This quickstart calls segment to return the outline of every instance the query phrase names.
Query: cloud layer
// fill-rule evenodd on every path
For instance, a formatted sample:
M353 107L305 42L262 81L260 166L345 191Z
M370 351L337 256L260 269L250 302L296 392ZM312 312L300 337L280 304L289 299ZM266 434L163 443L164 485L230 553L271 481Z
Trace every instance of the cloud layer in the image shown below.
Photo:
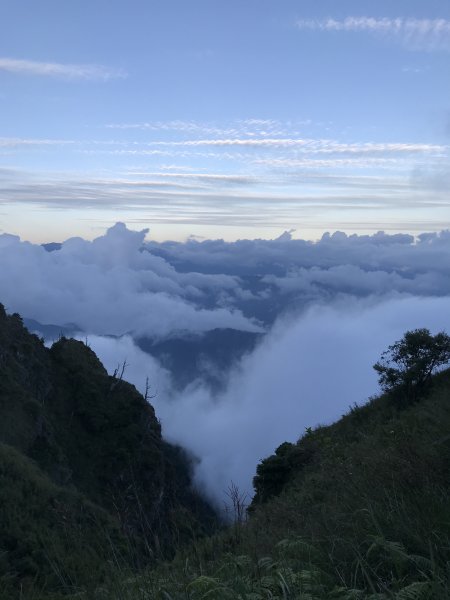
M43 323L62 325L75 322L79 328L90 333L121 335L128 332L155 337L166 337L183 332L201 332L220 327L257 331L259 327L239 312L226 308L204 308L203 304L211 303L211 297L219 304L217 297L237 287L235 280L225 275L211 276L193 273L189 275L180 274L163 259L141 250L147 230L136 232L130 231L122 224L117 224L104 235L91 242L76 238L69 239L57 252L47 253L43 247L21 242L17 237L6 234L0 236L0 288L2 292L2 301L8 309Z
M120 222L92 242L73 237L51 252L7 234L0 235L0 299L10 312L17 311L40 322L61 325L74 321L112 374L119 364L126 363L125 377L143 391L147 376L150 381L152 398L167 438L186 447L197 458L195 474L197 484L220 506L231 480L249 495L256 464L285 440L295 441L307 427L336 420L353 402L361 403L377 391L376 375L371 367L383 351L409 328L428 327L433 331L450 330L450 231L414 236L379 232L371 236L347 235L341 232L326 234L316 243L293 238L290 230L274 240L242 240L232 243L216 240L158 243L146 240L147 230L132 231ZM219 365L206 360L182 389L175 384L176 373L163 368L152 354L152 344L138 346L141 337L170 341L174 353L180 336L195 336L196 341L214 328L229 328L252 332L261 331L261 322L267 332L258 345L227 373L221 373L224 386L212 388L203 369L216 369ZM243 355L235 336L233 346L220 349L234 356Z
M196 483L219 508L223 508L224 494L232 480L244 494L252 495L252 479L258 462L270 454L284 441L296 441L307 427L329 423L344 414L353 403L363 404L378 388L373 365L385 349L408 329L427 327L436 332L449 325L450 299L446 298L410 298L391 300L373 304L360 301L311 309L298 318L282 321L275 327L253 354L243 359L238 369L230 375L227 390L215 395L199 381L177 395L171 394L166 373L154 370L156 397L151 400L163 424L163 433L168 439L182 445L198 458L195 473ZM155 368L145 355L127 340L124 349L122 341L102 341L94 338L91 345L112 371L123 360L132 365L125 375L143 391L144 374Z
M349 292L356 296L394 292L409 292L413 294L438 295L449 293L450 230L437 233L420 234L417 238L408 234L388 234L380 231L372 235L347 235L343 232L325 233L317 243L293 238L292 233L286 232L274 240L242 240L230 243L222 240L189 241L184 244L173 242L158 243L150 241L148 247L179 269L201 271L207 273L225 273L235 275L261 275L265 282L275 284L282 290L294 289L294 281L300 282L298 288L315 285L317 291L328 289L335 292ZM349 290L353 281L355 285L353 291ZM383 279L387 283L381 286Z

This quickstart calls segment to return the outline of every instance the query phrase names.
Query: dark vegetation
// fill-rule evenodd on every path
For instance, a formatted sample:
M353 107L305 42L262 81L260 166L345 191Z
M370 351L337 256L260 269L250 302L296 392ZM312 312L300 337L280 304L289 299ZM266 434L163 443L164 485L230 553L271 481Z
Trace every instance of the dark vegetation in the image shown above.
M450 370L442 370L445 360L434 361L436 349L448 341L444 333L433 336L425 330L410 332L387 351L376 366L385 393L364 405L354 406L334 425L307 429L297 444L285 443L256 467L255 494L246 519L244 499L234 487L229 488L235 523L207 537L199 535L209 510L189 490L189 474L181 451L163 443L153 411L131 385L107 376L94 354L80 342L62 339L49 350L24 330L19 317L2 315L0 330L1 379L0 384L1 435L0 458L0 567L5 598L44 599L67 597L120 600L281 599L318 600L447 600L450 596ZM403 378L384 381L385 369L398 369ZM398 361L400 349L408 362Z
M182 450L162 440L160 426L153 409L133 386L122 380L119 373L114 377L109 376L93 352L84 343L63 337L48 350L41 340L26 330L19 315L8 316L0 307L0 572L7 597L27 586L69 589L76 586L99 584L109 561L122 567L140 568L158 559L170 557L181 542L209 529L214 519L213 511L191 488L189 460Z
M444 331L433 336L428 329L419 329L406 332L403 338L392 345L382 355L381 360L374 365L374 369L378 372L380 385L385 392L392 392L397 400L407 404L424 395L431 387L431 377L438 369L450 362L450 338Z

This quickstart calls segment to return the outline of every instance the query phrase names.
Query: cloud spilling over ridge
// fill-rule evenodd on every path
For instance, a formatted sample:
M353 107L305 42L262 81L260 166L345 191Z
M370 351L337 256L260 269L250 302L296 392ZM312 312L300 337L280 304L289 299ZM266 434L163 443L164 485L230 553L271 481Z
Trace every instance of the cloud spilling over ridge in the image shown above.
M361 403L377 391L376 375L371 367L385 349L409 329L421 327L450 331L450 231L415 237L403 234L347 235L341 232L324 235L317 243L293 238L293 231L287 231L274 240L245 240L229 243L219 240L156 243L145 239L147 230L129 231L124 224L117 224L92 242L77 238L68 239L59 250L51 252L7 234L0 235L0 299L10 313L16 311L39 322L60 325L75 322L111 373L126 360L125 376L142 391L149 376L152 398L166 437L188 448L197 458L196 481L219 505L231 480L249 494L256 464L285 440L295 441L307 427L337 419L354 402ZM261 321L269 332L229 373L223 372L224 385L214 389L206 383L206 374L200 368L183 390L175 385L175 363L160 361L174 371L164 370L155 358L139 349L136 343L143 336L169 340L171 351L176 352L177 336L188 333L198 341L203 333L219 327L258 332ZM225 351L240 357L236 336Z
M211 276L198 273L180 274L164 260L141 249L147 230L133 232L120 223L92 242L77 238L68 239L57 252L46 252L43 247L20 241L18 237L5 234L0 236L0 286L2 301L10 312L15 311L40 322L61 325L73 322L84 331L92 333L121 335L128 332L157 337L166 337L181 331L201 332L216 328L232 328L257 332L260 328L238 311L220 307L220 297L239 288L235 278L224 275Z
M296 441L307 427L331 422L343 415L354 402L361 404L377 391L376 375L372 368L382 351L409 329L427 327L436 332L444 328L450 329L450 298L403 298L378 302L362 300L312 308L300 317L280 322L253 353L242 360L239 368L230 375L227 390L215 396L199 382L175 396L171 394L163 375L156 371L158 394L151 400L162 422L164 435L170 440L186 447L199 459L195 472L196 483L220 507L224 499L224 493L232 480L243 492L252 493L251 482L258 462L270 454L284 441ZM93 339L92 347L111 370L126 358L131 367L126 376L143 390L146 356L128 341Z

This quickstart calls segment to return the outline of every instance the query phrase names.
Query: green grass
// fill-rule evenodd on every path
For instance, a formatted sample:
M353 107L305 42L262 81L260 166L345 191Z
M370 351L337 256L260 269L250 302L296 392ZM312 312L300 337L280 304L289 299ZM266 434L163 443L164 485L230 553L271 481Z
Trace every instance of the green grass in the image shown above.
M95 585L105 577L107 562L127 551L126 540L119 530L117 523L105 511L91 503L79 493L56 485L29 459L10 446L0 444L0 588L5 598L17 597L20 592L44 588L67 591L82 582L84 586Z
M209 527L215 516L209 505L192 490L189 461L182 450L162 440L160 426L153 409L132 385L116 377L109 376L94 353L82 342L62 338L48 350L40 340L25 329L19 315L8 316L0 304L0 593L7 599L44 597L44 593L71 593L94 589L119 573L123 576L163 558L171 557L180 543Z
M123 584L119 591L111 592L109 598L159 598L167 600L228 599L257 600L261 599L422 600L447 600L450 596L450 371L436 377L432 394L402 411L394 406L389 396L383 396L360 408L354 407L337 424L308 431L298 444L283 446L278 454L262 464L269 465L267 487L263 484L264 466L259 468L259 500L253 504L250 519L244 523L239 522L217 535L197 542L179 552L175 560ZM281 462L282 477L276 478L276 465Z
M0 600L75 600L216 600L227 599L256 600L448 600L450 596L450 370L435 376L430 394L398 403L395 391L353 408L334 425L307 430L297 444L285 443L255 468L255 496L246 519L237 490L236 522L206 538L198 516L210 517L209 509L189 488L190 479L183 451L163 442L154 414L132 386L108 377L93 353L81 343L63 339L50 351L24 330L18 317L7 317L0 312L1 377L0 382L0 524Z

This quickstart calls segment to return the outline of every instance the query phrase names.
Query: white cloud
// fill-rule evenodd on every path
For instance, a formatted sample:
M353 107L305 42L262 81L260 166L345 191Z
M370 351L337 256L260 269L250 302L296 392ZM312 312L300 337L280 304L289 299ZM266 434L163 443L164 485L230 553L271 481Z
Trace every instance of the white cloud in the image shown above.
M76 237L66 241L58 252L47 253L42 247L27 243L14 236L0 235L0 285L2 301L9 309L40 322L61 325L74 322L82 331L98 334L122 335L128 332L151 337L162 338L186 332L202 332L217 328L232 328L258 332L259 327L236 310L223 307L216 302L211 310L203 307L204 298L221 296L225 290L230 296L239 285L235 278L224 275L205 275L194 273L177 273L173 267L163 259L141 249L147 230L138 232L129 230L122 224L117 224L91 243Z
M68 64L49 62L40 62L31 60L17 59L2 57L0 60L0 71L5 71L14 73L68 79L69 80L91 80L106 81L116 78L122 78L127 75L123 70L117 69L112 69L102 65L86 64Z
M209 173L174 172L169 170L161 172L153 172L137 171L131 171L130 175L137 176L154 177L166 179L196 180L200 182L212 183L237 184L250 184L256 182L256 178L248 176L235 174Z
M206 123L195 121L186 121L180 120L147 122L135 123L112 123L105 126L110 129L127 130L159 131L161 132L174 131L180 134L196 134L220 136L230 136L237 137L241 135L251 136L262 135L281 135L286 129L286 125L279 121L272 119L264 119L250 118L248 119L236 120L226 125L218 125L214 123ZM310 120L297 123L297 125L310 124Z
M13 148L17 147L40 146L47 146L68 145L76 143L72 140L53 139L37 138L10 138L0 137L0 147Z
M317 282L314 299L327 298L331 291L350 293L356 296L378 294L389 291L415 294L432 295L450 294L450 280L447 266L450 260L450 231L443 231L438 234L424 234L415 239L412 235L398 234L393 236L380 231L373 235L347 235L343 232L325 233L317 243L301 239L245 240L228 243L222 240L190 241L184 244L175 242L165 243L148 242L155 252L162 255L168 262L197 271L214 272L220 271L235 275L262 275L268 282L278 286L280 290L299 289L303 286L307 287ZM382 287L380 277L386 282Z
M253 353L243 359L238 369L230 374L227 390L215 395L199 382L177 395L171 393L170 386L153 361L132 345L131 341L92 340L93 348L112 370L126 359L135 370L127 370L125 376L143 392L145 382L144 373L154 373L156 383L163 381L159 391L151 401L162 423L164 437L189 449L200 460L195 468L195 481L219 507L223 508L224 493L232 480L244 494L252 495L252 480L258 462L270 454L284 441L294 442L303 434L306 427L329 423L341 416L355 403L361 404L378 391L377 378L372 366L389 344L400 338L406 330L428 326L434 333L448 326L450 299L446 298L409 298L364 302L347 300L339 305L315 307L299 317L278 324Z
M252 161L256 164L272 167L312 169L322 169L348 167L364 169L376 167L381 167L398 166L400 163L399 159L393 158L359 158L350 157L346 158L315 159L309 158L279 158L259 159Z
M449 195L445 180L437 186L434 179L424 178L411 182L408 163L400 162L401 158L342 156L333 158L326 155L317 160L309 158L285 158L256 163L264 158L253 157L253 171L249 176L241 174L215 178L201 177L145 177L137 175L121 179L100 177L87 173L74 174L54 173L45 180L33 173L18 170L0 171L0 206L12 213L22 205L25 212L31 207L44 207L54 210L80 209L100 212L104 223L113 223L117 218L117 210L121 211L124 219L134 223L157 223L240 227L247 226L255 230L262 227L275 228L287 229L292 227L314 229L319 237L324 229L349 229L353 231L388 229L413 231L438 230L450 226L448 217ZM344 169L351 166L384 169L374 176L338 175L322 171L326 168ZM17 227L16 219L12 224L3 228ZM369 220L367 213L369 209L374 211ZM345 214L336 210L352 211ZM385 209L382 220L380 209ZM246 169L252 162L249 157Z
M327 142L316 150L317 153L347 153L351 154L392 153L413 153L444 152L448 151L448 146L443 145L415 143L358 143L348 144L333 142Z
M250 138L224 138L220 139L207 139L189 140L167 141L157 141L148 143L151 145L174 146L234 146L265 147L281 147L304 146L312 142L310 140L282 138L262 138L258 139Z
M291 230L272 240L242 240L232 243L216 240L159 243L144 240L147 230L131 231L119 224L91 243L76 237L65 242L60 250L48 253L41 247L20 241L15 235L0 235L0 299L11 313L15 311L42 322L62 325L75 321L84 331L89 343L111 372L126 360L125 376L142 391L148 376L156 397L152 399L167 439L183 445L199 458L195 480L219 505L231 479L248 494L257 463L285 440L295 441L307 427L336 419L354 402L363 402L378 389L372 365L388 346L408 329L427 327L434 331L450 328L450 275L450 231L419 236L377 234L370 236L348 236L341 232L326 234L316 243L293 238ZM245 357L231 373L221 373L227 385L221 392L213 392L203 380L193 381L180 392L174 390L172 374L162 368L155 359L138 349L132 339L144 336L174 337L185 331L195 338L214 328L229 327L246 331L256 331L255 321L244 313L265 321L267 328L276 323L253 352ZM211 360L207 367L221 368ZM227 350L236 355L234 345Z
M363 16L350 16L342 20L330 18L324 20L304 19L297 21L297 28L333 32L364 32L389 36L395 39L399 39L407 48L415 50L450 50L450 21L445 19L390 18L378 18Z
M364 154L373 153L377 154L384 153L444 153L448 151L448 146L444 145L421 143L374 143L370 142L354 143L340 143L335 140L291 138L215 138L211 139L194 139L171 141L157 141L147 142L147 146L164 146L173 147L182 146L189 147L206 146L221 147L238 146L269 148L297 148L309 153L335 153Z
M166 412L160 408L164 429L170 438L183 444L202 459L196 470L196 481L219 503L223 498L223 491L233 481L244 492L251 494L251 482L257 463L271 453L284 441L296 441L303 433L306 427L330 422L340 417L354 403L363 403L377 391L376 376L371 367L390 343L400 338L406 330L427 326L435 333L447 325L450 299L416 299L394 300L371 307L350 304L345 308L317 308L296 320L277 327L257 350L241 364L241 370L232 376L227 390L222 397L212 397L206 390L199 388L182 395Z

